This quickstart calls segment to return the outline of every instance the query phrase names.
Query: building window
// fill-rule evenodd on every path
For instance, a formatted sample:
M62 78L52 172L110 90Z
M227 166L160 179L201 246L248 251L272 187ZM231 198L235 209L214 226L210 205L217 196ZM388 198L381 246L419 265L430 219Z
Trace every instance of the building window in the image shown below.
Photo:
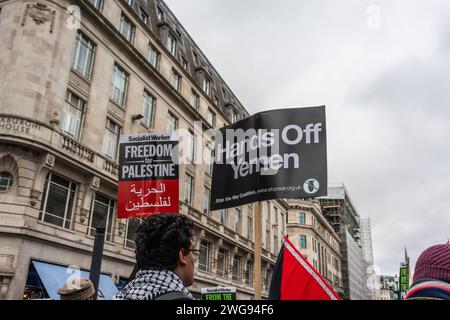
M271 248L270 239L271 241L270 234L270 230L268 229L266 229L266 250L270 252Z
M121 16L120 28L119 30L122 35L131 43L134 41L135 27L132 23L129 18L124 15Z
M223 101L228 102L228 96L227 92L223 87L222 89Z
M6 171L2 171L1 173L0 171L0 192L7 192L12 188L14 181L14 177L11 173Z
M115 160L116 159L117 151L117 147L119 138L120 128L118 125L108 118L107 121L105 131L104 141L103 146L103 154L108 157Z
M199 64L199 58L197 53L193 51L193 57L195 65L198 66Z
M111 89L111 99L120 106L124 107L129 75L128 77L128 75L121 67L116 64L114 66L112 82Z
M145 23L144 24L148 25L149 20L149 16L141 6L140 11L140 16L141 20Z
M278 224L278 208L276 207L274 207L274 222L277 226Z
M80 138L80 134L83 116L86 102L80 98L76 95L69 91L67 91L66 96L66 102L63 109L62 117L60 125L61 130L65 133L69 135L73 138L77 140Z
M242 281L242 257L236 255L233 260L232 275L232 280L236 282L238 282Z
M162 21L164 18L164 14L163 10L159 7L157 7L157 16L159 21Z
M222 209L219 211L220 221L221 224L226 226L228 223L228 210L226 209Z
M210 109L208 109L207 117L207 121L209 125L211 125L214 129L215 125L216 116L215 113Z
M112 241L113 228L113 224L115 215L116 203L115 201L109 198L96 193L93 199L91 209L91 214L89 228L89 235L95 236L95 230L99 228L105 228L105 237L106 241Z
M266 216L266 221L269 226L271 223L271 219L270 204L268 202L264 202L263 212L265 212Z
M219 106L219 99L215 94L213 98L214 100L214 104L217 106Z
M210 202L211 190L207 187L204 188L204 193L203 210L204 214L210 215Z
M178 120L173 114L169 112L168 115L167 122L167 126L166 131L171 134L175 132L177 130Z
M88 0L97 10L101 11L101 7L102 7L103 0Z
M213 150L209 149L209 147L206 147L205 154L205 172L208 176L212 176L213 170L213 161L214 163L213 156Z
M274 237L274 253L277 254L279 249L278 248L278 237L276 234Z
M237 122L238 118L238 115L236 111L233 107L229 107L228 110L229 120L230 118L231 123L233 123Z
M304 225L305 225L306 221L306 217L304 212L300 212L299 215L299 224Z
M220 248L218 252L217 267L217 274L218 276L225 277L227 274L228 254L229 253L225 250L226 249Z
M271 270L267 270L265 276L264 283L264 287L268 290L270 286L272 276L272 272Z
M300 235L300 249L307 249L307 237L304 235Z
M285 232L285 223L286 223L285 219L285 215L283 212L281 215L282 231L283 235Z
M174 89L179 92L181 89L181 78L179 74L174 70L172 70L171 79L171 84Z
M212 94L211 93L211 81L209 79L205 78L203 78L203 83L202 88L204 92L208 95Z
M185 180L184 201L186 203L189 205L193 204L192 203L192 199L193 183L194 180L193 177L187 174L186 173Z
M242 210L240 208L236 208L235 225L235 232L236 232L240 234L242 231Z
M187 136L186 145L187 154L186 155L186 159L188 162L189 163L193 163L195 159L195 148L196 150L195 137L193 132L189 131Z
M75 196L77 185L71 181L51 173L49 173L46 178L42 205L39 219L45 222L53 224L67 229L71 229L72 215L75 205Z
M177 51L177 41L175 37L172 33L169 32L167 42L167 47L170 52L173 56L175 56Z
M210 267L211 245L209 242L205 241L201 241L200 246L199 263L198 268L199 266L199 270L206 272L210 272Z
M183 69L184 69L189 73L190 73L188 61L183 57L181 57L181 62Z
M200 102L200 98L198 94L193 90L191 91L190 102L191 106L197 110L199 109Z
M141 222L141 219L133 218L131 219L127 219L127 223L124 246L131 249L135 249L135 241L137 237L137 230Z
M148 61L153 67L157 69L158 68L159 56L160 56L158 51L151 45L149 45L148 60Z
M247 232L248 238L251 241L253 241L253 218L252 216L248 216Z
M182 48L183 46L184 48L183 40L183 36L181 32L177 29L176 31L179 41L179 42Z
M78 32L76 40L75 50L73 54L72 61L72 68L85 78L90 80L91 76L93 63L95 51L96 46L90 39L80 32Z
M252 286L253 284L253 274L254 270L253 261L247 261L246 274L246 281L245 279L246 284Z
M155 105L156 99L149 93L145 90L144 92L143 107L143 114L144 118L141 120L143 125L147 127L147 128L151 128L153 127L153 123L155 110Z

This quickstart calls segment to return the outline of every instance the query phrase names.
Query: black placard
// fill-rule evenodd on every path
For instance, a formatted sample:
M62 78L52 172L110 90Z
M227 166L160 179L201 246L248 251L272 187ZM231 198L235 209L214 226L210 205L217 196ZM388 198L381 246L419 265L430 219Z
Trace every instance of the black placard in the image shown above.
M306 108L286 109L263 112L219 130L215 142L215 161L213 175L211 199L211 210L225 209L259 201L281 198L287 199L312 198L327 195L327 147L325 106Z

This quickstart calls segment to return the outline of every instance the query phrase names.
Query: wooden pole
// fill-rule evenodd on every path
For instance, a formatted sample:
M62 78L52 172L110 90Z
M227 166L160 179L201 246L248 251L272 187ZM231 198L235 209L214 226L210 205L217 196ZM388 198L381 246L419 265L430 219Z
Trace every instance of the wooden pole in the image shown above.
M261 289L262 279L261 270L262 272L261 264L262 242L261 234L262 224L261 222L262 212L261 213L262 206L260 202L255 202L254 205L254 286L255 294L254 296L255 300L261 300Z

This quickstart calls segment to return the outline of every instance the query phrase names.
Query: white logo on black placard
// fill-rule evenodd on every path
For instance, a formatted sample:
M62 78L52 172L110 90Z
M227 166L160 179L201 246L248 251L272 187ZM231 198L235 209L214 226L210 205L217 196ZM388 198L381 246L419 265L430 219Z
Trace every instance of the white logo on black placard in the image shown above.
M320 186L319 182L315 179L311 178L313 179L310 179L306 180L303 186L304 191L309 194L313 194L318 192L320 188Z

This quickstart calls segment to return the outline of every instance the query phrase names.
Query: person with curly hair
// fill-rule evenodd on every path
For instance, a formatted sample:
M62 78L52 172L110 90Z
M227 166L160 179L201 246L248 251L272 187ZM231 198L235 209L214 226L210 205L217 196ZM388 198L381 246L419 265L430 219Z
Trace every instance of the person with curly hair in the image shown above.
M152 216L144 220L138 228L136 243L136 266L137 272L134 279L125 286L122 291L114 296L114 300L193 300L193 295L186 289L193 284L194 274L194 253L199 252L193 248L192 235L193 221L186 216L179 214L161 214Z

